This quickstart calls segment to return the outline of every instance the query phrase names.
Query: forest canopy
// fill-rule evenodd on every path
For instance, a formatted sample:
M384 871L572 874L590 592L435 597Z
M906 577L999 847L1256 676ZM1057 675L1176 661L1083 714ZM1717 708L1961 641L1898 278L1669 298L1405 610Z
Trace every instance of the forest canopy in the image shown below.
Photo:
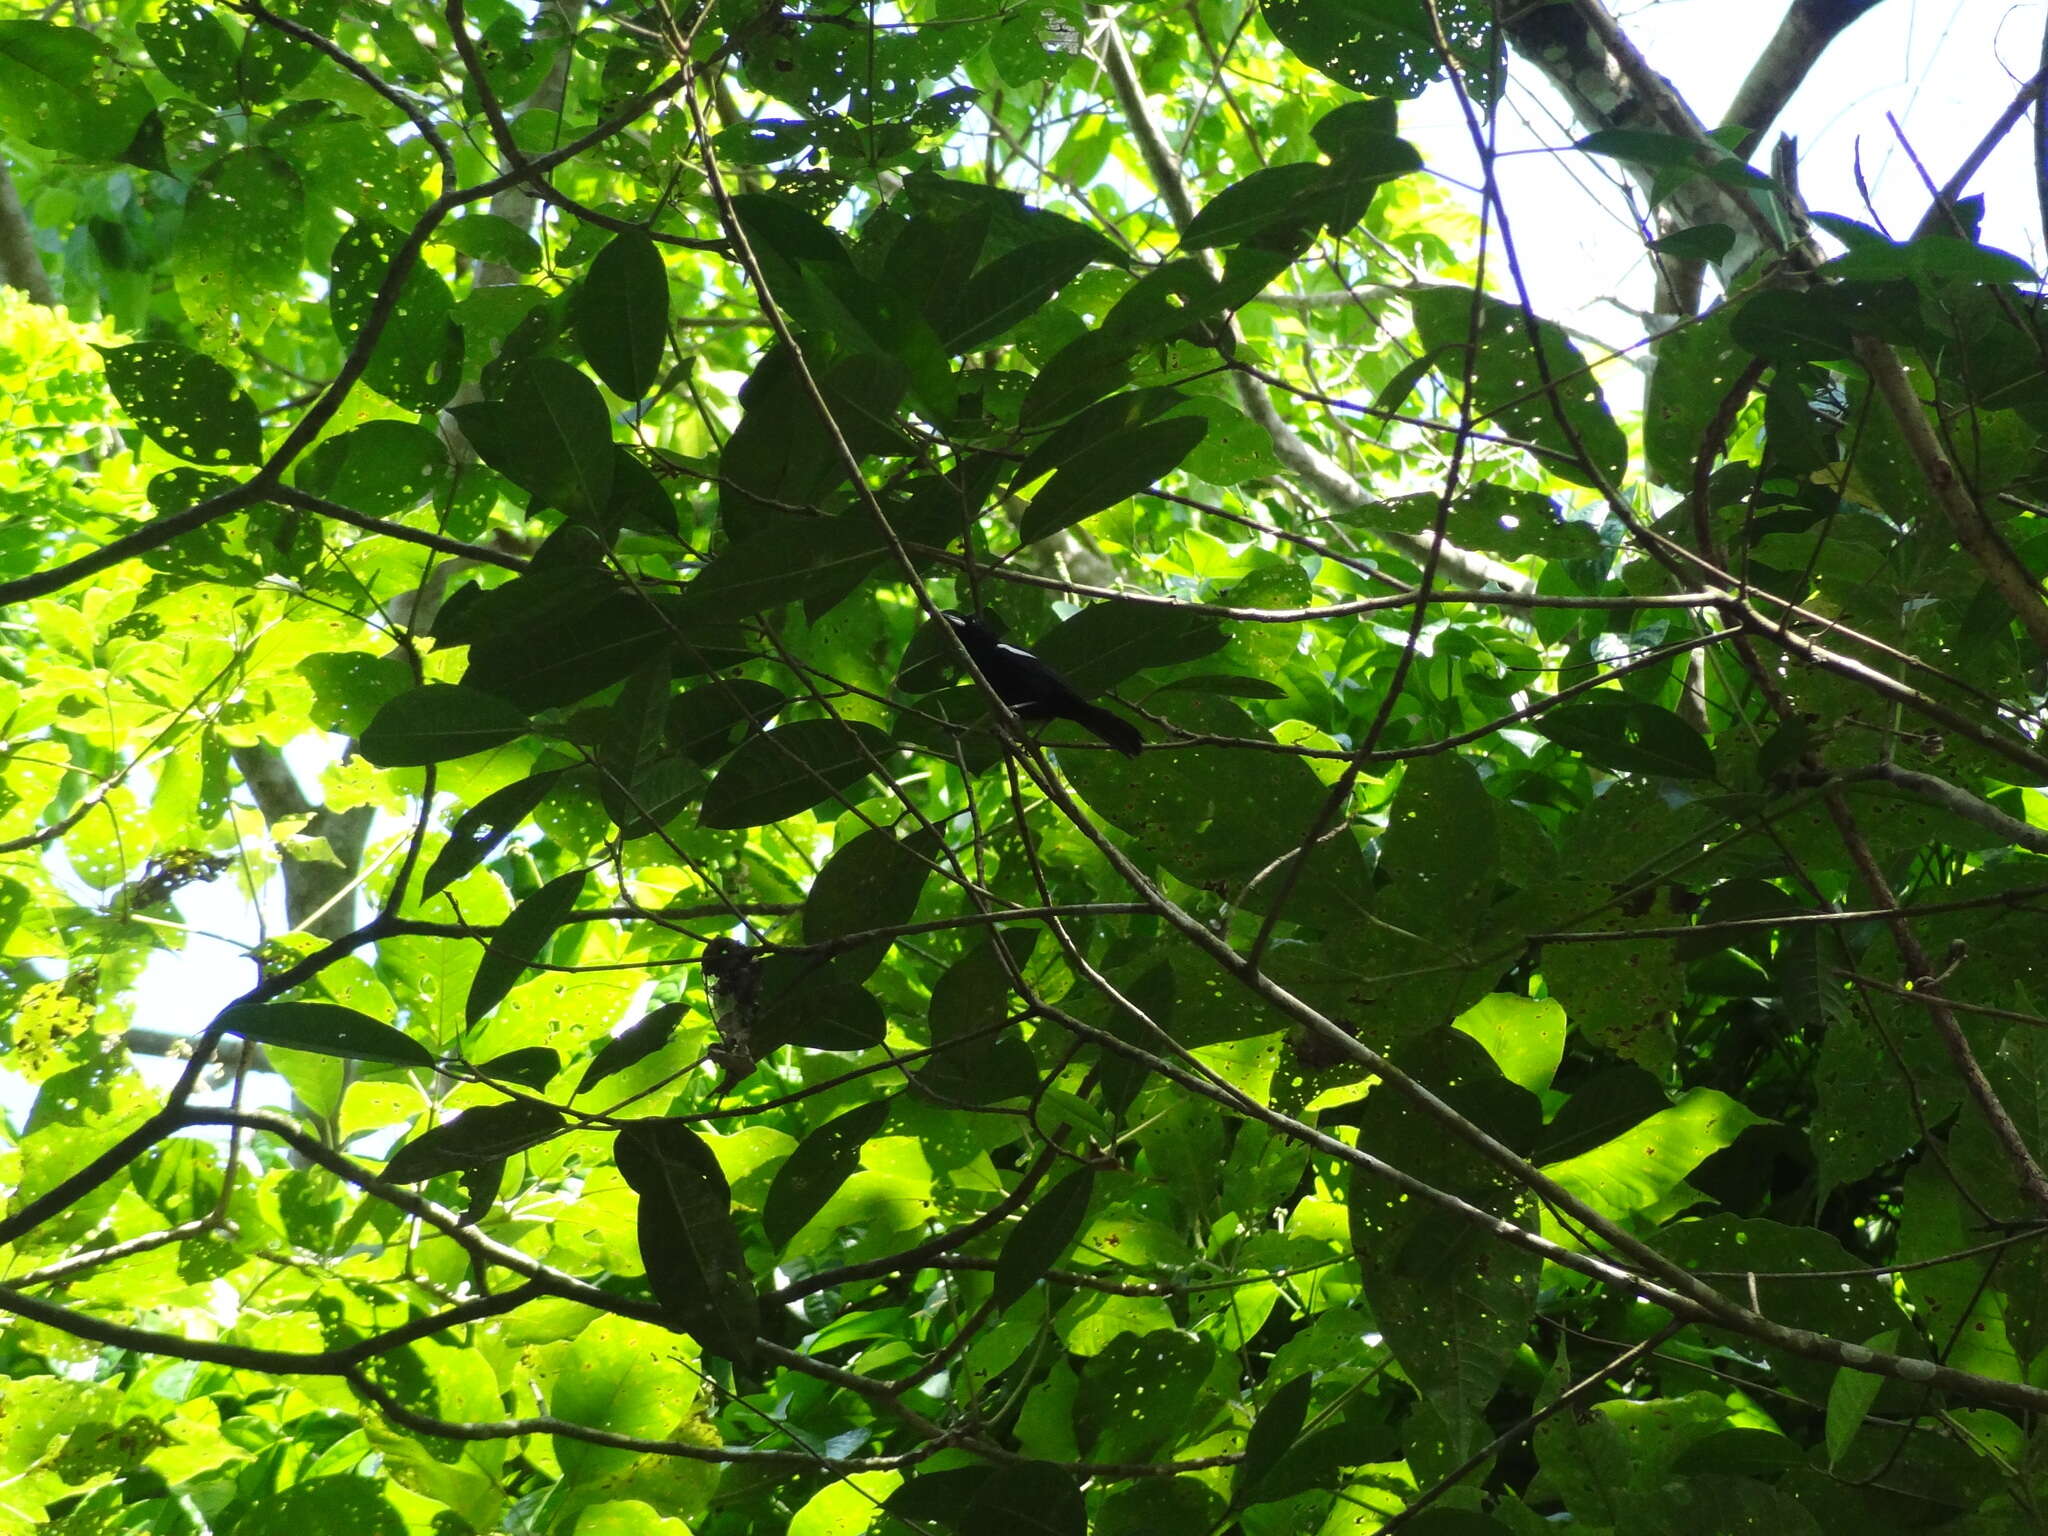
M2048 189L2047 63L2000 75L1982 38L1981 138L1955 165L1926 162L1894 121L1918 210L1810 203L1780 117L1830 51L1910 0L1793 0L1718 121L1600 0L1188 0L1170 5L739 0L72 0L0 22L0 1532L590 1536L1099 1536L1372 1533L2037 1531L2048 1499L2048 924L2048 339L2040 272L1984 232L2023 225L2038 257L2043 208L1987 206L1984 165L2023 146ZM1582 179L1634 273L1599 330L1531 285L1572 232L1505 191L1536 154Z

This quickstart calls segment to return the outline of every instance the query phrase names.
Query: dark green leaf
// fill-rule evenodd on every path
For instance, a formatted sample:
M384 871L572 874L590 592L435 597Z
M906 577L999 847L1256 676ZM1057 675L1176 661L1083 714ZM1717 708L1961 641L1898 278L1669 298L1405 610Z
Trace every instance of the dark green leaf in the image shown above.
M800 538L794 542L776 537L757 537L727 546L684 588L683 607L694 619L734 622L817 595L842 591L880 561L887 550L880 532L863 514L856 517L805 520Z
M406 421L378 420L322 441L295 467L294 480L300 490L374 516L391 517L415 507L437 493L447 482L450 467L446 448L438 434Z
M309 75L322 61L321 55L312 47L278 28L255 24L245 31L238 69L237 96L252 105L273 100ZM330 35L340 0L272 0L272 10L320 37Z
M832 800L878 768L894 750L894 744L878 729L863 722L813 718L781 725L747 739L725 764L707 790L698 817L703 827L733 830L772 824Z
M360 745L363 756L374 765L387 768L417 766L436 763L499 747L519 738L530 728L525 714L507 701L481 690L450 684L427 684L395 697L381 708L364 733Z
M479 1064L476 1070L482 1075L495 1081L511 1082L538 1092L544 1091L561 1069L561 1058L554 1049L542 1045L512 1051Z
M604 1079L624 1070L657 1053L667 1046L687 1013L686 1004L672 1003L656 1008L607 1041L592 1061L576 1089L576 1094L584 1093Z
M534 811L560 777L559 770L532 775L499 789L460 816L428 870L422 886L422 898L432 896L479 865L504 838Z
M1650 248L1682 260L1700 261L1712 264L1720 262L1732 248L1736 237L1733 228L1724 223L1711 223L1680 230L1651 242Z
M824 1205L859 1165L862 1145L879 1133L890 1114L889 1100L879 1099L858 1106L822 1124L805 1136L777 1171L762 1207L762 1224L772 1247L779 1252Z
M1677 135L1645 130L1612 129L1591 133L1580 138L1573 147L1587 153L1625 160L1650 168L1699 168L1704 157L1711 157L1716 153L1695 140Z
M865 1050L883 1043L887 1023L880 1002L858 985L836 979L792 986L787 993L764 1004L754 1026L754 1049L763 1054L787 1045L814 1050L848 1052Z
M281 1001L235 1004L224 1011L218 1021L224 1030L242 1039L329 1056L406 1067L431 1068L434 1058L426 1048L392 1026L378 1022L353 1009L324 1002Z
M615 463L610 417L599 392L581 372L553 358L533 358L515 368L505 380L503 398L455 407L453 412L464 434L486 462L534 496L542 506L594 522L609 503Z
M1071 1473L1042 1461L1022 1461L992 1465L973 1465L919 1474L888 1495L883 1507L902 1522L935 1522L958 1536L1085 1536L1087 1525L1085 1500Z
M709 766L733 747L735 734L766 728L786 703L786 696L772 685L752 679L719 679L682 693L671 702L668 721L669 738L678 750L700 764Z
M210 465L256 464L262 455L261 429L254 402L239 389L232 373L217 362L174 343L157 341L98 349L105 361L108 387L142 432L171 452L194 463Z
M499 926L488 945L472 981L465 1003L465 1022L473 1025L490 1012L510 991L572 911L586 879L586 871L576 870L551 880L518 904Z
M155 106L147 89L91 28L23 19L0 21L0 130L58 153L106 163L120 159L127 150Z
M1021 1298L1050 1270L1060 1262L1085 1225L1094 1185L1094 1170L1083 1167L1042 1192L1008 1234L995 1266L992 1295L997 1308L1005 1309Z
M936 1053L917 1073L914 1080L947 1101L983 1105L1031 1094L1038 1084L1032 1056L1013 1028L1003 1028L1014 994L1011 969L1023 970L1035 946L1038 930L1013 928L978 941L933 984L928 1008L929 1036Z
M1299 1438L1312 1395L1313 1379L1307 1372L1287 1380L1261 1408L1247 1436L1243 1456L1233 1478L1230 1503L1233 1509L1241 1509L1258 1500L1260 1483Z
M1477 357L1470 370L1477 406L1517 435L1552 451L1542 458L1547 472L1583 485L1619 484L1628 461L1628 447L1581 352L1557 325L1539 317L1526 317L1518 306L1456 287L1413 289L1409 298L1424 346L1443 357L1438 369L1454 392L1462 387L1477 303Z
M382 1176L397 1185L419 1183L449 1173L478 1169L541 1144L561 1132L566 1122L560 1112L550 1105L526 1101L472 1107L407 1140L393 1152Z
M170 260L176 289L187 315L218 335L238 325L252 337L263 336L281 299L296 297L302 270L307 197L297 168L282 155L261 145L234 149L210 166L188 194Z
M852 934L905 924L913 917L931 869L930 839L920 833L900 841L886 828L870 828L835 850L811 885L801 916L804 943L820 944ZM839 979L856 982L871 974L887 953L888 941L880 941L835 956L832 970Z
M1733 341L1757 356L1774 361L1828 361L1850 357L1854 349L1855 320L1849 300L1833 290L1820 288L1795 292L1783 289L1768 289L1750 296L1735 308L1728 331Z
M1073 456L1032 499L1021 520L1019 538L1028 545L1144 491L1179 466L1207 432L1208 422L1200 417L1176 417L1111 434Z
M1698 779L1713 779L1716 773L1711 749L1698 731L1670 710L1643 701L1602 701L1566 705L1536 718L1529 727L1567 750L1575 751L1597 765L1619 772L1637 772Z
M461 380L464 340L445 281L414 254L383 320L363 379L371 388L400 405L422 412L435 412L448 402ZM407 243L405 235L386 224L365 218L352 225L335 247L330 270L329 308L335 331L344 346L354 347L363 328L372 321L375 305Z
M1085 699L1107 690L1140 672L1197 659L1222 648L1228 641L1218 620L1158 605L1105 601L1089 605L1040 637L1034 648L1038 655L1062 674Z
M616 394L629 401L640 400L655 384L667 339L668 293L667 273L654 240L639 232L620 232L598 254L572 296L568 312L572 330L594 372Z
M753 1356L757 1323L755 1298L739 1236L732 1221L730 1189L714 1155L701 1139L680 1121L645 1119L620 1132L614 1145L618 1171L639 1197L638 1242L650 1289L673 1325L693 1337L708 1354L743 1363Z
M170 0L159 9L157 21L139 21L135 29L148 49L151 60L177 87L211 106L225 106L235 98L237 44L211 8L191 0Z
M1483 1229L1431 1203L1414 1199L1363 1170L1354 1170L1349 1186L1350 1235L1374 1317L1405 1371L1447 1426L1453 1454L1463 1454L1485 1439L1485 1412L1536 1311L1540 1263L1492 1239ZM1418 1176L1505 1220L1530 1220L1526 1194L1506 1173L1459 1138L1445 1135L1405 1094L1375 1091L1357 1109L1360 1145L1400 1147ZM1441 1029L1414 1042L1399 1063L1476 1124L1510 1147L1526 1150L1541 1127L1536 1098L1503 1078L1479 1045L1456 1031Z
M936 328L945 352L953 356L980 347L1035 313L1100 253L1100 239L1091 236L1069 240L1047 240L1020 246L981 268L956 291Z
M1445 63L1438 33L1447 44L1468 92L1483 102L1494 94L1501 74L1497 21L1487 0L1267 0L1262 13L1275 36L1288 51L1332 80L1368 96L1412 99L1442 75Z

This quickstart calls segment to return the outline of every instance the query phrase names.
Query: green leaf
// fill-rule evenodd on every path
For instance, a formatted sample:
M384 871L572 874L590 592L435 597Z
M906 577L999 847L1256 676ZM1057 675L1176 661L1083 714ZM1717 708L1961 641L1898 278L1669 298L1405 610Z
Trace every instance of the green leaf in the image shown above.
M920 833L901 841L885 828L872 828L857 835L834 851L811 885L801 916L803 943L822 944L851 934L906 924L914 915L932 867L931 839ZM873 972L888 952L889 942L878 941L833 957L833 972L839 979L858 982Z
M776 823L835 799L880 767L894 751L894 744L879 729L860 721L813 719L782 724L747 739L714 778L700 807L699 822L705 828L736 830Z
M755 1298L739 1236L732 1221L730 1191L718 1161L704 1141L679 1121L643 1119L620 1132L614 1146L618 1170L639 1198L638 1225L639 1247L649 1286L671 1324L694 1338L707 1353L743 1364L753 1356L757 1323Z
M735 731L743 733L766 728L788 701L784 694L771 685L751 678L718 679L680 694L671 701L668 720L668 736L680 752L705 767L723 757L733 747Z
M1535 1315L1541 1264L1460 1216L1403 1193L1365 1169L1352 1169L1348 1195L1350 1235L1372 1314L1402 1368L1446 1426L1451 1454L1462 1455L1487 1439L1486 1412ZM1403 1169L1501 1218L1522 1224L1534 1219L1526 1191L1505 1171L1433 1120L1408 1096L1381 1085L1356 1110L1360 1145L1403 1148ZM1462 1114L1511 1148L1527 1148L1541 1127L1536 1098L1502 1079L1477 1044L1460 1034L1441 1028L1403 1047L1397 1062Z
M1837 290L1823 287L1796 292L1772 288L1753 294L1735 306L1728 334L1739 345L1755 355L1775 362L1804 361L1827 362L1853 356L1856 319L1850 299Z
M155 341L98 349L105 362L108 387L142 432L171 453L200 465L256 464L262 456L261 427L254 402L239 389L233 373L212 359L171 342Z
M491 262L527 274L539 270L544 259L540 246L530 233L505 217L487 212L473 212L464 217L447 221L437 230L437 237L462 254L474 260Z
M256 146L234 149L208 167L188 194L170 260L177 293L188 315L210 333L228 335L238 326L253 342L265 334L281 300L298 297L304 254L306 199L299 172L291 162L271 149Z
M1477 306L1477 353L1471 367L1474 402L1480 410L1515 435L1552 451L1541 458L1545 472L1586 486L1619 485L1628 462L1627 438L1611 415L1596 380L1579 349L1553 321L1525 316L1518 306L1459 288L1426 287L1410 290L1410 302L1424 347L1442 357L1437 369L1455 395L1463 386Z
M667 340L668 294L667 272L655 243L645 232L618 232L594 260L569 301L569 319L574 336L598 378L621 398L634 402L645 396L656 382Z
M1145 707L1183 729L1226 741L1129 759L1105 751L1062 755L1061 768L1092 810L1138 842L1148 854L1184 880L1211 889L1239 889L1263 874L1246 898L1256 910L1264 910L1290 860L1311 830L1329 791L1304 761L1230 747L1228 739L1271 740L1242 707L1208 692L1198 695L1175 691L1151 694ZM1356 916L1370 904L1367 870L1357 843L1348 836L1324 841L1296 881L1288 912L1304 921L1330 922Z
M1493 8L1482 0L1267 0L1262 11L1277 40L1291 53L1332 80L1368 96L1412 99L1443 74L1444 58L1438 28L1469 92L1481 102L1492 97L1503 72Z
M1731 386L1753 362L1750 354L1730 337L1731 312L1725 306L1709 312L1697 323L1677 328L1659 339L1645 407L1643 429L1646 466L1653 479L1668 487L1689 491L1708 426L1719 412Z
M1710 223L1684 229L1650 242L1650 249L1684 260L1701 261L1711 264L1721 262L1733 247L1736 236L1733 228L1723 223Z
M561 777L559 770L531 775L493 792L458 818L422 882L421 899L434 895L478 866L508 835L538 807Z
M651 599L602 567L536 570L481 595L464 613L462 634L441 636L447 643L470 643L470 662L462 683L490 691L529 711L575 703L643 668L659 654L668 653L673 675L717 669L745 656L732 648L738 632L718 626L690 623L677 613L674 598Z
M684 588L683 605L687 613L700 620L734 622L823 594L838 593L857 583L887 552L881 533L863 513L841 518L806 520L798 542L767 535L728 545Z
M657 1053L668 1045L688 1011L685 1004L671 1003L654 1009L607 1041L591 1062L575 1091L579 1096L606 1078L629 1068Z
M242 1511L235 1525L241 1536L301 1536L314 1531L348 1531L353 1536L408 1536L411 1527L381 1490L378 1481L353 1473L311 1476L266 1494L236 1501Z
M393 1152L382 1177L395 1184L416 1184L449 1173L476 1170L518 1154L559 1135L566 1123L561 1113L550 1105L526 1101L472 1107L406 1141Z
M392 1026L377 1021L353 1009L322 1002L282 1001L231 1005L217 1021L226 1032L246 1040L341 1058L413 1068L432 1068L434 1058L429 1050Z
M1710 780L1717 776L1710 746L1695 728L1668 709L1639 700L1601 700L1566 705L1535 718L1529 727L1558 745L1610 770Z
M476 1065L479 1074L495 1081L506 1081L526 1087L538 1093L546 1089L561 1070L561 1058L554 1049L542 1045L514 1050Z
M1675 1105L1653 1115L1599 1147L1543 1170L1602 1214L1619 1221L1656 1208L1703 1160L1731 1144L1746 1128L1761 1123L1759 1117L1721 1091L1693 1088Z
M234 100L237 81L237 43L210 7L191 0L169 0L160 8L156 21L138 21L136 29L157 68L182 90L211 106L224 106Z
M803 1138L777 1171L762 1207L762 1225L772 1247L779 1253L859 1167L861 1147L880 1132L892 1108L888 1099L879 1099L860 1105L820 1125Z
M264 25L253 25L245 31L238 69L238 96L250 105L271 101L307 77L323 60L315 49L283 30ZM331 36L340 0L273 0L270 9L318 36Z
M1343 140L1345 158L1336 165L1297 163L1264 167L1222 191L1193 218L1182 233L1182 249L1193 250L1245 243L1273 242L1283 251L1291 251L1323 225L1340 235L1363 217L1375 189L1382 183L1421 168L1421 159L1412 146L1388 133L1371 137L1357 136Z
M1879 281L1899 278L1917 282L1936 280L1994 284L2033 284L2037 278L2032 268L2015 256L1949 235L1933 234L1896 244L1888 242L1855 248L1826 264L1821 271L1841 279Z
M1040 1194L1009 1233L995 1264L992 1297L998 1310L1008 1308L1032 1289L1064 1256L1079 1235L1086 1220L1094 1186L1094 1169L1084 1167L1071 1173Z
M459 406L452 410L465 436L485 461L534 497L539 504L585 521L595 521L609 502L616 461L609 414L598 391L580 371L554 358L531 358L509 372L502 398Z
M754 1025L754 1046L761 1055L789 1044L806 1049L839 1052L862 1051L882 1044L886 1031L886 1020L880 1003L860 986L849 982L834 980L792 986L787 993L764 1003Z
M148 90L91 29L36 20L0 20L0 130L57 153L100 162L115 162L124 157L155 105Z
M1646 130L1612 129L1594 132L1581 137L1573 147L1587 153L1630 161L1636 164L1657 169L1703 169L1703 159L1713 158L1717 152L1688 137Z
M412 423L380 419L322 441L295 466L294 481L301 490L373 516L392 517L419 505L445 487L451 474L447 451L439 435Z
M1247 1436L1242 1460L1236 1469L1231 1487L1230 1508L1239 1510L1258 1501L1259 1484L1300 1437L1313 1391L1313 1378L1305 1372L1284 1382L1260 1410Z
M1039 638L1034 652L1063 675L1084 698L1092 697L1147 669L1169 667L1213 653L1229 642L1218 620L1157 605L1106 601L1090 604Z
M1040 1460L957 1467L919 1474L887 1497L883 1508L900 1522L931 1522L945 1527L956 1536L1087 1536L1086 1506L1081 1490L1069 1472Z
M1029 243L1006 253L979 269L952 295L935 327L945 354L957 355L982 346L1041 310L1060 289L1101 254L1100 238L1090 235L1068 240L1054 239Z
M1107 436L1071 457L1033 498L1020 522L1019 540L1031 544L1145 490L1178 467L1206 434L1209 422L1200 417L1180 417L1139 426Z
M424 413L437 411L450 400L462 377L464 334L454 319L454 306L445 281L417 256L411 262L380 328L362 380L371 388L399 405ZM352 225L335 246L329 273L329 309L336 335L345 347L353 348L363 328L370 323L377 299L407 241L398 230L372 219L362 219Z
M1032 1054L1012 1029L1002 1028L1015 994L1010 968L1024 969L1035 946L1038 930L1011 928L996 937L979 939L933 984L928 1007L929 1037L936 1054L914 1075L914 1081L950 1102L983 1105L1028 1095L1039 1086Z
M427 684L397 696L379 710L360 740L361 753L371 764L386 768L418 766L454 759L502 746L523 736L530 726L524 713L501 698L477 689L449 684Z
M1836 1371L1828 1393L1825 1418L1825 1441L1830 1466L1839 1465L1848 1452L1874 1404L1885 1379L1873 1372L1841 1368ZM1897 1331L1889 1329L1865 1341L1864 1348L1893 1353L1897 1347Z
M577 870L553 879L518 904L494 933L478 966L465 1001L465 1023L475 1025L506 996L566 920L582 890L588 872Z

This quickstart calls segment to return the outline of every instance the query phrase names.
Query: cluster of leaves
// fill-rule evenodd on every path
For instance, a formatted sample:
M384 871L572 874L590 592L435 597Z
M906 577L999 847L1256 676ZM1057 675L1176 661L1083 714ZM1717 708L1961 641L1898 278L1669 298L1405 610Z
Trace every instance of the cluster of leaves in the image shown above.
M1658 242L1673 261L1770 246L1713 307L1659 339L1640 425L1610 408L1600 358L1474 273L1495 232L1438 200L1397 105L1451 72L1477 112L1499 100L1508 55L1484 4L1201 3L1116 27L1075 7L578 6L123 3L0 25L0 132L64 312L0 305L8 529L0 538L0 917L10 1072L32 1088L1 1146L0 1524L53 1531L978 1532L1490 1530L1894 1529L1902 1489L1932 1527L2026 1529L2037 1508L2048 1074L2037 1066L2048 759L2039 751L2047 382L2033 274L1978 242L1969 204L1907 240L1834 216L1824 265L1785 192L1705 141L1610 130L1581 145L1726 212ZM943 607L982 610L1146 735L1135 760L1002 710L935 617ZM196 894L235 886L250 908L209 1023L173 1074L140 1065L168 961L219 948ZM1176 229L1137 189L1170 173L1199 190ZM1179 102L1172 163L1148 102Z

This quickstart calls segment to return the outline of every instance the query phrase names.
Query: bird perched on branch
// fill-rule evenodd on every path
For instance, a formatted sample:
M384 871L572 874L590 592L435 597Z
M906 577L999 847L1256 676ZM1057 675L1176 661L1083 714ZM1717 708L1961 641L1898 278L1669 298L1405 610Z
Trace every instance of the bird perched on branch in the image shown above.
M1067 719L1073 721L1125 755L1135 757L1142 749L1143 739L1136 727L1115 713L1084 700L1062 676L1030 651L1004 641L977 619L951 609L943 614L976 666L1003 703L1023 720Z

